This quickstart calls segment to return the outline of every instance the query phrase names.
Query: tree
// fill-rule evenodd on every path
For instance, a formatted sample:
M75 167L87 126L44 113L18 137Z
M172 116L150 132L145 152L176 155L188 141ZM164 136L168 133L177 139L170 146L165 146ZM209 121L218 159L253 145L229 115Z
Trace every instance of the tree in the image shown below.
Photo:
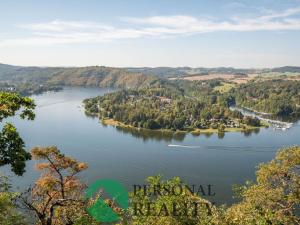
M18 175L22 175L25 170L25 161L31 159L30 153L26 152L24 143L16 129L11 123L6 123L3 127L0 133L0 166L10 164L14 173ZM18 111L21 110L20 117L23 119L33 120L35 116L33 110L35 107L34 101L29 98L20 96L19 94L13 93L0 92L0 122L9 117L15 116Z
M218 127L218 132L220 133L225 132L225 125L224 124L220 124Z
M9 185L7 177L1 176L0 174L0 224L3 225L25 225L27 224L24 218L16 209L15 205L15 201L18 195L17 193L10 192L10 185Z
M299 171L300 159L300 147L289 147L278 152L274 160L268 163L261 164L257 172L257 184L247 185L240 188L240 196L242 197L242 201L234 205L227 210L226 219L228 224L237 225L242 224L246 225L257 224L270 224L274 225L289 224L300 224L299 210L300 206L300 175Z
M88 221L89 217L85 210L87 204L83 197L83 190L85 186L76 175L87 168L87 164L78 161L64 155L55 147L36 147L32 149L32 155L35 160L43 160L43 162L38 163L36 166L37 170L43 171L41 177L37 180L32 188L30 188L28 192L23 194L20 199L23 206L35 214L40 224L45 225L63 225L80 224L79 221Z
M146 122L146 127L144 128L151 129L159 129L160 127L160 126L155 120L151 119Z
M173 128L176 129L180 130L183 129L186 118L183 116L176 118L175 119L173 122Z
M170 187L174 186L183 185L179 178L174 178L166 181L162 181L160 176L147 178L147 187L146 196L144 187L137 188L135 192L131 194L131 207L129 211L129 216L130 224L171 224L182 225L186 224L195 225L207 224L216 225L249 225L258 224L267 225L300 224L299 207L300 209L300 147L290 147L279 151L276 155L275 159L268 163L261 164L257 172L257 183L248 182L243 186L237 188L238 193L241 200L229 207L219 206L214 206L209 202L196 195L192 195L189 191L184 191L176 195L169 195L167 191ZM195 202L204 203L203 207L199 207L199 215L195 217L182 215L175 216L170 213L165 217L166 210L162 205L166 205L168 212L172 211L172 202L179 204L185 202ZM162 191L156 196L152 196L151 193L158 193L158 190ZM148 215L149 208L152 214L156 212L156 215ZM148 202L152 202L150 207L146 207ZM194 210L190 206L189 211ZM164 190L166 194L161 194ZM180 212L180 206L177 212Z
M281 105L280 103L276 112L276 115L281 116L290 116L294 111L293 106L288 103L282 103Z
M246 116L244 119L244 123L251 126L259 127L261 124L260 120L256 117Z

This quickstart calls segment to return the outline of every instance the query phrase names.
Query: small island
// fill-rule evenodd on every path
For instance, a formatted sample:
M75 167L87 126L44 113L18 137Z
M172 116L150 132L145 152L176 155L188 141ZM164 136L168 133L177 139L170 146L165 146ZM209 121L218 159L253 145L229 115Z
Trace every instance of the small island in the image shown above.
M8 82L0 83L0 91L9 92L15 92L20 94L23 96L28 96L37 94L41 94L45 92L51 91L58 92L56 91L60 91L63 89L62 87L57 85L44 84L28 83L30 82L22 83L14 82L16 83Z

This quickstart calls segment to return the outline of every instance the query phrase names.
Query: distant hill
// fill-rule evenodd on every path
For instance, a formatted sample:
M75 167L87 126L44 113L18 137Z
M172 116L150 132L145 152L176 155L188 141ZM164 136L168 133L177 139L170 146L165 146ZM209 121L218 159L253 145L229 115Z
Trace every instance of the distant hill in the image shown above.
M124 69L99 66L83 67L72 67L68 68L60 67L23 67L0 64L0 82L26 83L30 82L31 83L43 84L44 83L56 85L86 86L113 87L124 87L128 88L139 87L143 87L159 80L154 76L147 76L141 73L135 72L130 72Z
M281 73L287 72L296 73L300 73L300 67L290 66L286 66L284 67L280 67L272 69L272 72L283 72Z
M122 69L116 68L94 66L92 67L70 68L65 69L54 74L46 83L58 85L85 86L89 86L110 87L125 87L127 88L142 87L146 86L158 80L155 76L147 76L141 73L128 72L128 71Z
M170 67L157 67L153 68L149 67L144 67L140 68L125 68L127 71L132 72L139 72L144 74L153 75L160 77L166 77L164 78L171 77L175 77L179 76L188 75L193 69L189 67L178 67L174 68Z
M143 87L152 84L156 82L160 82L160 78L181 77L195 75L206 75L218 73L221 74L233 74L239 76L251 73L269 72L273 72L286 73L284 72L300 73L300 67L295 67L289 66L270 69L238 69L230 67L205 68L203 67L194 68L188 67L164 67L118 68L100 66L78 67L29 67L15 66L4 64L0 64L0 82L17 83L46 84L61 85L84 86L115 87L124 87L128 88Z
M200 67L196 68L186 67L174 67L176 68L168 67L153 67L155 68L147 67L144 67L140 68L124 68L131 72L139 72L141 73L155 75L159 77L165 78L176 77L180 77L194 75L205 75L213 73L235 74L239 75L244 74L250 73L255 71L257 70L251 69L238 69L230 67L224 67L210 68Z
M49 79L55 74L64 70L64 68L54 67L29 67L13 66L4 64L0 64L0 81L11 82L34 82L39 83L47 81Z

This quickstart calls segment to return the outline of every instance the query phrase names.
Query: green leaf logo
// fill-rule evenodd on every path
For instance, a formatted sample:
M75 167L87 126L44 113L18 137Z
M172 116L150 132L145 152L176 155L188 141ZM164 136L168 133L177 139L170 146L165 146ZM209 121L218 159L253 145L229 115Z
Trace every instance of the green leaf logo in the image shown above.
M121 209L127 209L129 205L128 200L128 191L118 181L106 179L102 179L97 181L90 185L85 194L85 198L91 198L101 190L109 195L112 201L118 205ZM100 197L91 207L87 209L90 215L94 218L99 222L114 222L120 219L117 213Z

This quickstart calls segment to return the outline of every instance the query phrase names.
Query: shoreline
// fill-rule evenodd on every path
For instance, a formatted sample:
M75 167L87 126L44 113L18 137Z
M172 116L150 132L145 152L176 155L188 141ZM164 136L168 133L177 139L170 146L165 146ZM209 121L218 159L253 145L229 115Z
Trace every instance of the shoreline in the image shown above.
M124 128L130 128L138 130L143 129L143 130L147 130L161 132L181 133L190 133L194 135L207 134L217 133L234 132L239 132L256 130L262 128L266 128L269 126L266 124L261 125L263 126L257 127L247 125L243 125L246 127L234 128L225 128L225 130L221 132L217 129L212 128L204 129L199 129L199 128L188 131L189 130L179 130L173 131L169 129L155 129L157 130L152 129L140 128L125 124L119 121L117 121L113 119L101 119L99 120L102 124L107 125L108 125L116 127L118 126Z
M252 112L259 115L266 116L271 116L275 114L273 113L269 113L255 110L244 106L235 106L233 107L238 107L242 109L247 110L247 111Z
M273 126L277 128L275 129L288 129L295 123L293 122L287 122L279 120L267 118L266 118L262 116L266 116L275 115L273 114L266 114L263 112L259 112L245 107L239 106L231 106L230 109L232 110L236 110L240 112L244 115L248 115L257 117L260 121L265 123L269 125L269 126ZM255 115L252 115L253 114Z

